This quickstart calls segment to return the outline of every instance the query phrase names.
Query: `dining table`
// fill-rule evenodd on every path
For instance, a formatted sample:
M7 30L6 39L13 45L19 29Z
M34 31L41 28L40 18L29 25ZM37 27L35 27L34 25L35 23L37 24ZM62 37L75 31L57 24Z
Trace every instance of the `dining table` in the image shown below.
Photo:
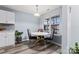
M46 32L31 32L31 35L36 36L43 36L50 35L50 33Z
M43 41L46 46L46 39L45 41L44 36L47 36L51 34L47 32L31 32L32 37L33 36L36 36L37 38L37 39L34 44L33 46L37 46L35 45L41 41Z

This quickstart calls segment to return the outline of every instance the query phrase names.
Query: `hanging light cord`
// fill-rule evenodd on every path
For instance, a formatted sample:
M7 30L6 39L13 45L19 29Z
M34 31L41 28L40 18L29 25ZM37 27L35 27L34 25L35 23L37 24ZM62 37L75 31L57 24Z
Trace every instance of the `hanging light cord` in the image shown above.
M38 14L38 5L36 5L36 11Z

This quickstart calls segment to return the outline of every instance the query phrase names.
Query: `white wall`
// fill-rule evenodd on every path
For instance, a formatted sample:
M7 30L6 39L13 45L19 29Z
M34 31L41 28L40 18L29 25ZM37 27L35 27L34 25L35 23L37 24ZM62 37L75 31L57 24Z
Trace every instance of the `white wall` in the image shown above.
M28 38L27 33L27 29L31 29L29 30L33 32L36 31L37 31L39 23L39 19L31 14L26 13L22 12L15 12L16 15L15 16L16 19L14 20L16 20L15 29L23 32L23 35L22 35L24 39L25 37Z
M75 42L79 42L79 5L77 6L76 4L75 6L71 6L71 46L73 46Z

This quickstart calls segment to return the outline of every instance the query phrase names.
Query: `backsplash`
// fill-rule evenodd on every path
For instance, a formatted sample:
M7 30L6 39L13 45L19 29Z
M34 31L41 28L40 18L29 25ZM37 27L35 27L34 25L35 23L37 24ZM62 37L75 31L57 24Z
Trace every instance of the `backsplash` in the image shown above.
M12 25L8 25L0 24L0 31L13 31L14 30L14 26Z

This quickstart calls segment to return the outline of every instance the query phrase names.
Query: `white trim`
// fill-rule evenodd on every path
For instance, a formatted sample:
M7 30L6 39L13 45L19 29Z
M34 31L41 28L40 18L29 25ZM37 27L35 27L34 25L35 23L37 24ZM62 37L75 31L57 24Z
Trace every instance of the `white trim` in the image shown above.
M59 46L63 46L62 45L58 43L53 41L52 43L53 43Z

